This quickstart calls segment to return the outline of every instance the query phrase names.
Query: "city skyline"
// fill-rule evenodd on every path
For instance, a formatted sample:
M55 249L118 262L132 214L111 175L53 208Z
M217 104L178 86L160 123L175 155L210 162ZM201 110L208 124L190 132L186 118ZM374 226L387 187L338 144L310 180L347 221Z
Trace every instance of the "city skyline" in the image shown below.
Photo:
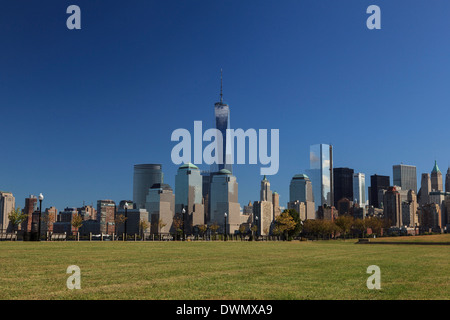
M174 188L177 166L170 162L170 133L178 127L191 128L195 120L203 120L210 128L214 127L214 104L219 98L219 70L224 69L223 95L231 110L232 128L280 128L280 170L276 176L268 176L272 190L278 192L283 206L289 201L289 181L294 175L306 173L309 166L309 145L328 144L333 146L334 167L347 167L366 175L366 191L372 174L392 176L392 166L403 163L416 166L418 179L422 173L431 173L435 159L445 176L450 157L442 131L445 126L445 116L450 98L447 88L450 65L447 60L450 49L448 44L430 37L449 25L445 13L450 5L442 0L432 8L425 4L402 1L382 4L383 28L372 32L365 27L367 2L353 1L343 4L326 1L320 3L287 1L281 4L263 0L258 7L235 1L226 4L201 2L191 7L183 4L141 3L124 9L118 2L111 2L108 8L85 1L78 1L82 11L82 29L71 32L65 26L67 2L56 5L8 3L0 14L0 33L5 44L1 53L0 104L4 112L0 132L5 156L0 158L0 189L14 193L17 206L24 206L24 199L31 194L45 194L44 207L54 206L60 210L103 199L123 200L133 198L133 165L144 163L162 163L165 183ZM232 173L238 178L240 206L259 199L259 166L234 164ZM211 16L228 17L217 25L211 23ZM407 17L421 12L421 18L411 23ZM37 26L31 16L43 17ZM394 138L403 134L402 143L398 144ZM209 170L207 166L198 165L201 170Z

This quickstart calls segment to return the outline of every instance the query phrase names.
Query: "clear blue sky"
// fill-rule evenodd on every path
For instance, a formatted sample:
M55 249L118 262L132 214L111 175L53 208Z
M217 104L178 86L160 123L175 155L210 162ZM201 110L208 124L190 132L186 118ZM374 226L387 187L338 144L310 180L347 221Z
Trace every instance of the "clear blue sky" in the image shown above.
M370 174L392 175L392 165L402 163L418 166L418 174L431 171L435 158L445 175L450 159L448 131L450 95L449 0L419 1L355 0L209 1L93 1L83 0L33 1L3 0L0 19L0 190L12 191L21 207L29 194L45 193L44 207L55 206L60 210L67 206L77 206L103 199L132 199L133 164L142 163L162 163L166 182L173 187L177 167L171 161L171 132L178 128L192 129L194 120L202 120L205 126L214 126L214 104L219 98L220 67L224 69L224 98L231 108L232 128L280 129L280 169L278 174L269 178L273 189L280 193L282 206L286 204L291 176L309 168L309 145L320 143L334 144L335 167L349 167L366 174L368 186ZM235 165L241 205L259 199L260 177L258 165ZM381 7L382 30L366 29L366 9L371 3ZM81 30L68 30L66 9L71 3L81 7Z

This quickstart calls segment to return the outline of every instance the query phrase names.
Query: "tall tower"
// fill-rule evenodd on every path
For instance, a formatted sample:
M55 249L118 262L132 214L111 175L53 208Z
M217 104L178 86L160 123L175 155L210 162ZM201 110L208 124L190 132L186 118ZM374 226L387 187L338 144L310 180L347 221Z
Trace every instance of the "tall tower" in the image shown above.
M339 200L345 198L351 201L353 201L354 196L353 191L353 178L354 170L349 168L333 168L334 188L334 205L337 209L337 204Z
M261 201L267 201L272 202L272 193L270 189L270 183L267 179L265 175L264 176L264 177L262 181L261 181L260 200Z
M230 109L228 105L223 101L223 84L222 69L221 72L221 78L220 101L215 104L215 117L216 129L220 131L222 135L223 139L223 143L222 147L221 152L219 151L219 164L213 164L211 171L214 172L218 172L223 169L229 170L232 174L232 164L231 166L232 158L232 151L226 149L228 137L227 136L227 129L230 129Z
M332 206L333 204L333 165L333 154L331 145L324 144L310 145L310 168L307 172L311 180L313 189L316 211L319 206L325 205Z
M442 174L437 165L437 161L435 161L435 164L431 173L431 190L436 191L443 191L443 179Z
M417 175L415 166L401 164L399 165L393 165L393 184L402 188L402 190L412 190L417 193Z
M431 188L431 182L430 175L427 173L423 173L422 176L421 180L420 199L420 203L418 203L422 206L429 203L429 195L432 189Z
M182 214L183 207L185 210L185 218L188 223L186 223L186 229L188 232L192 232L192 227L204 224L204 209L202 189L202 177L198 168L198 167L190 163L180 165L175 180L175 214Z
M148 193L150 188L155 184L159 184L163 183L162 164L140 164L134 166L133 189L133 201L137 209L141 209L145 208L146 201L146 197Z
M366 195L365 178L365 174L363 173L354 173L353 178L353 198L354 202L358 203L360 207L364 207L366 203Z
M445 183L445 192L450 193L450 167L449 167L446 174Z

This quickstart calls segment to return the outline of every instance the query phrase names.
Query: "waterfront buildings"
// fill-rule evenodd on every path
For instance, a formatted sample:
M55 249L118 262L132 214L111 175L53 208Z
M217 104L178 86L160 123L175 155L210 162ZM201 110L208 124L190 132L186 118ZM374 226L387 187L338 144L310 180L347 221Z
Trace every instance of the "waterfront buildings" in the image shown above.
M414 190L414 192L417 192L417 174L415 166L401 164L399 165L393 165L393 184L396 186L400 186L404 190Z
M163 183L162 164L139 164L134 166L133 189L133 201L137 209L141 209L145 208L146 198L150 188L155 184L159 184Z
M319 206L324 205L332 206L334 204L333 191L333 150L331 145L325 144L318 144L310 146L310 168L307 172L312 183L314 198L316 210L317 210Z

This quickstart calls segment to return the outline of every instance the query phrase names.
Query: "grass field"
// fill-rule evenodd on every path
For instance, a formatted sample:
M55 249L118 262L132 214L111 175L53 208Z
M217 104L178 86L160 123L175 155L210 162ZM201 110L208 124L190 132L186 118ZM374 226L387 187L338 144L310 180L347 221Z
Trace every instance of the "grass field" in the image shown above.
M81 242L0 242L0 299L209 299L450 299L450 251L448 246L359 245L353 240L341 241L287 242ZM66 286L68 265L78 265L81 270L81 290L69 290ZM365 272L370 265L378 265L381 270L381 290L369 290L366 286L367 279L370 275ZM450 241L450 235L444 235L438 241Z

